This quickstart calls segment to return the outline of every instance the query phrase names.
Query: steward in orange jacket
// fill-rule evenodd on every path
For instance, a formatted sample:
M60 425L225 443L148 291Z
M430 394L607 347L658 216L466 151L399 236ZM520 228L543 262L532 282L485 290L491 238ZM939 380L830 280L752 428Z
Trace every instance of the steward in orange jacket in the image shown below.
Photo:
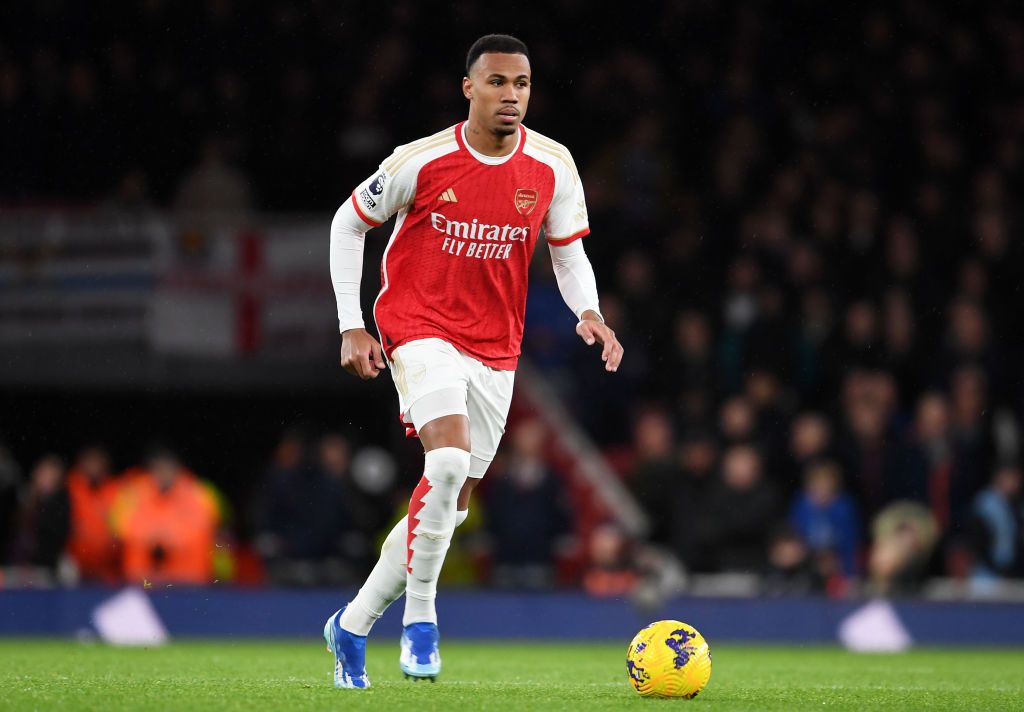
M120 483L111 476L109 454L101 447L89 447L81 452L66 479L71 508L70 533L66 549L76 564L83 580L93 582L116 583L121 579L119 545L115 538L111 518Z
M115 506L115 529L123 545L123 571L128 583L178 583L200 585L213 582L215 542L220 517L218 503L212 491L183 466L170 452L160 451L150 458L146 472L135 477L123 487Z

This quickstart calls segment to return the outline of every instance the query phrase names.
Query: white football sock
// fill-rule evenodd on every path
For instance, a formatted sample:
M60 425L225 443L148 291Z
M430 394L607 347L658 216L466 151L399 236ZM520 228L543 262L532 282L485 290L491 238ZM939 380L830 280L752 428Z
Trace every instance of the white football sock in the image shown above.
M373 625L383 614L390 604L396 600L405 591L407 575L407 553L408 517L403 517L394 527L386 538L382 546L380 558L356 596L347 606L341 617L340 624L344 630L360 635L368 635ZM468 509L456 511L455 527L460 526L469 515Z
M406 542L408 529L407 517L403 517L388 534L381 548L381 556L356 596L347 606L340 618L340 625L345 630L358 635L367 635L373 625L383 614L387 607L404 592L406 581Z
M406 603L403 625L421 622L437 623L435 604L437 582L456 523L456 509L458 496L468 476L470 464L470 453L459 448L445 447L426 452L424 474L410 501L408 552L408 572L406 582Z

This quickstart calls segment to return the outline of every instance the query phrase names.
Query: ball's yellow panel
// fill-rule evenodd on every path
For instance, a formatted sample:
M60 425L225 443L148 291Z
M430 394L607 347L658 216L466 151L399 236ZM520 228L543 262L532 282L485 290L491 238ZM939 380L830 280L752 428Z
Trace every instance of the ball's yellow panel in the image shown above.
M627 651L627 668L631 682L640 696L692 698L705 688L711 675L711 655L707 643L697 630L685 623L674 620L663 620L651 624L636 634Z

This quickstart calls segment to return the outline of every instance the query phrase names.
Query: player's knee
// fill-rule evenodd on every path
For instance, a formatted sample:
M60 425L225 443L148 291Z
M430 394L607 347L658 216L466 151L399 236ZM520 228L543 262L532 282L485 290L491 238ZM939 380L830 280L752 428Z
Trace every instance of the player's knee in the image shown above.
M424 539L434 542L445 542L450 540L451 536L445 532L425 531L421 531L417 534Z
M443 484L461 487L468 477L470 462L470 453L463 449L452 447L442 447L427 452L425 458L425 475L432 484Z
M414 533L416 538L430 542L445 542L452 538L457 521L457 517L444 517L437 519L424 517L418 521Z

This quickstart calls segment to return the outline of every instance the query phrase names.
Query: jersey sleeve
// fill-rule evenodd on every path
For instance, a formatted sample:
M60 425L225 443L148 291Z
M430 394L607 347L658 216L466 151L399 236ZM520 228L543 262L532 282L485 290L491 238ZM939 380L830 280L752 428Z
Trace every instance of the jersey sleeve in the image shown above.
M351 201L359 218L372 228L381 225L396 213L414 201L417 172L414 165L397 159L401 146L391 156L380 165L377 172L359 184L351 195Z
M568 244L590 233L584 190L576 166L566 152L566 160L559 161L554 168L555 174L554 194L544 222L545 233L548 243L556 246Z

